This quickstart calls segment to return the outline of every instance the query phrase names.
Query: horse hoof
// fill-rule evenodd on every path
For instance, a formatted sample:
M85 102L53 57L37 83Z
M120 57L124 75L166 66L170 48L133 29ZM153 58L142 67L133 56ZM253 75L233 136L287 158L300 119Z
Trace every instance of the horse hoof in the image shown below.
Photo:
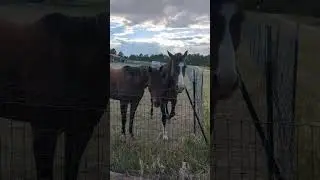
M120 141L122 142L126 142L126 136L122 134L120 137Z
M163 135L163 140L168 140L168 136L167 135Z

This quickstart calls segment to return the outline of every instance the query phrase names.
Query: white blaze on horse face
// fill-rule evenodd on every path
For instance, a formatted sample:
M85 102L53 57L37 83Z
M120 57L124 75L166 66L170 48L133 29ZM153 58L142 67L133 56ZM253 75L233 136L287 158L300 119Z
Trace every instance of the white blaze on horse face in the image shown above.
M179 65L179 69L180 71L178 77L178 84L177 82L178 92L181 93L184 89L185 87L183 73L183 68L185 64L182 62L180 62Z
M217 69L219 74L219 80L220 86L233 86L237 78L235 56L235 52L230 32L230 28L229 24L232 17L235 13L236 9L236 4L234 3L226 3L222 5L221 11L221 15L224 17L225 21L225 29L224 36L220 45L218 57L219 59L219 64Z

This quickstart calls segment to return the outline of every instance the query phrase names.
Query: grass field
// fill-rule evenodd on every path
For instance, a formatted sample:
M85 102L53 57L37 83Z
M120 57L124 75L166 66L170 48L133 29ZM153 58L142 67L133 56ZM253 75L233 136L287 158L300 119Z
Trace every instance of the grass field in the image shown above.
M136 140L132 141L128 136L126 144L120 141L121 123L120 106L118 101L111 100L110 104L111 124L111 170L116 172L127 173L133 175L140 175L143 168L143 175L150 178L156 176L160 176L163 178L176 179L180 168L183 161L188 162L190 167L191 173L195 175L208 175L209 161L208 163L209 149L200 133L198 126L196 136L193 135L193 110L185 93L179 94L176 109L176 116L167 123L167 128L169 140L165 142L158 135L162 132L161 113L157 107L154 111L154 117L150 119L150 95L147 89L140 103L135 116L133 128ZM208 133L209 107L208 99L209 95L209 71L205 70L204 77L204 84L207 84L204 88L204 95L207 100L204 104L205 128ZM126 130L128 133L128 122L127 120ZM129 118L129 111L127 116Z

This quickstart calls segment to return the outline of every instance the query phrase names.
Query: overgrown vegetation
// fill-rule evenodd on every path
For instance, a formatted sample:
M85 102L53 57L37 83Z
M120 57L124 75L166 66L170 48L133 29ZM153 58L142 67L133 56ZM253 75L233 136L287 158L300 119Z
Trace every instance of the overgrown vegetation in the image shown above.
M176 179L179 175L179 171L182 166L182 162L188 162L190 169L190 173L197 176L207 174L209 170L209 154L208 148L202 137L190 136L181 139L183 140L175 146L168 146L162 141L150 143L136 141L124 143L117 139L111 142L111 170L120 173L127 173L131 175L152 177L159 176Z

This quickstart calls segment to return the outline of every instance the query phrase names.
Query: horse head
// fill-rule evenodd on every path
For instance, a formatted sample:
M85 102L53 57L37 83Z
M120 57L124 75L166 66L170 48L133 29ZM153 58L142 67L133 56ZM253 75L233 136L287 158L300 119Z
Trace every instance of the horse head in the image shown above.
M226 94L231 94L238 81L238 76L236 68L236 57L235 53L237 50L240 43L241 31L241 26L244 18L244 14L242 8L237 0L227 0L222 2L220 1L214 3L213 7L213 14L211 22L212 22L214 28L212 32L213 36L212 40L213 46L211 46L212 55L211 56L212 64L215 76L213 84L214 87L219 87L219 94L223 95Z
M187 57L188 51L184 51L186 52L182 55L181 53L177 53L174 55L168 51L167 51L170 58L169 59L169 63L168 61L170 72L170 76L168 77L172 78L172 84L176 87L174 87L178 93L181 93L185 88L184 78L185 74L186 65L185 58Z

